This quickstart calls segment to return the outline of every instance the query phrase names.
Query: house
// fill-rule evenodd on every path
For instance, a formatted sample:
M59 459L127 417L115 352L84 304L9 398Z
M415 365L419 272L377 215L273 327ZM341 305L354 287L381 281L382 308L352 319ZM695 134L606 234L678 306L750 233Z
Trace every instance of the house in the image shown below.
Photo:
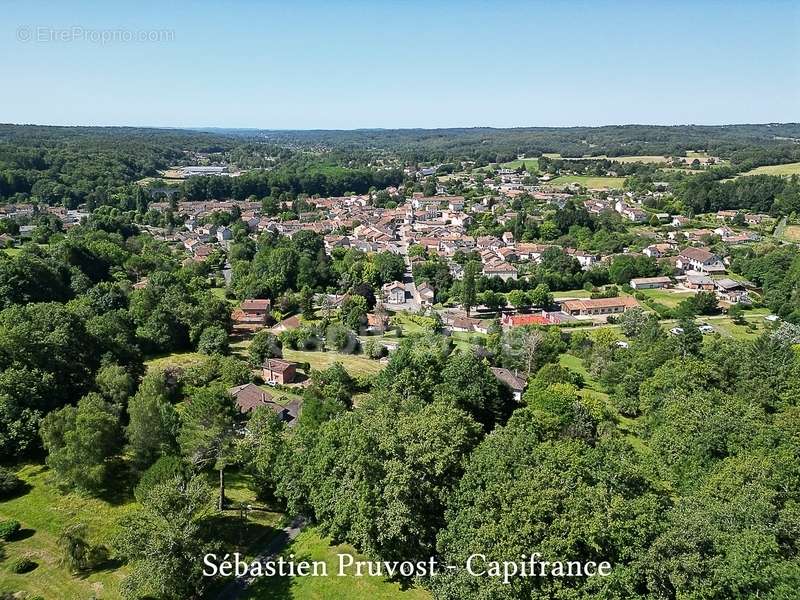
M392 304L401 304L405 303L405 294L406 290L404 284L398 281L394 281L383 286L383 290L387 303Z
M690 220L686 217L678 215L673 217L671 223L672 226L678 228L684 227L689 224Z
M427 282L424 282L416 287L419 295L420 301L421 304L426 305L432 304L434 300L435 294L434 288Z
M513 315L509 314L504 314L501 319L501 326L505 329L524 326L539 325L551 325L558 322L554 317L548 314L543 311L541 314L517 314Z
M389 323L388 316L384 313L379 314L371 313L367 313L367 332L383 332L387 330Z
M265 360L262 366L262 376L265 381L269 382L273 382L277 384L285 384L292 383L296 375L296 367L294 363L282 360L269 358Z
M705 248L687 247L678 254L676 263L676 267L684 271L696 271L708 273L718 273L725 272L725 268L720 257Z
M671 278L664 276L660 277L655 277L635 278L630 280L630 284L631 288L639 290L640 289L652 289L667 288L671 287L672 283Z
M747 291L742 283L728 278L723 278L714 281L715 290L717 294L721 299L736 303L739 302L749 302L749 299Z
M710 291L715 289L714 281L709 277L705 275L697 273L688 273L684 285L684 286L689 289Z
M450 325L450 330L456 332L464 332L469 333L473 332L488 333L488 327L486 322L479 319L463 316L456 316Z
M265 326L270 312L271 303L269 299L245 299L237 309L233 311L232 318L234 325L234 330L245 331L255 331Z
M657 244L653 244L643 249L642 253L647 256L653 258L660 258L664 256L673 250L673 245L665 243L659 243Z
M504 368L492 367L491 369L496 378L510 389L516 402L520 402L527 383L525 379L513 373L509 370Z
M216 237L219 242L229 241L233 239L233 233L231 229L227 227L223 226L216 230Z
M14 242L13 238L7 234L3 233L5 234L0 234L0 248L6 248L12 246Z
M274 411L281 421L287 422L293 420L296 415L292 415L289 409L281 405L274 401L272 395L252 383L248 383L243 385L233 387L228 389L228 393L232 395L241 414L247 414L262 406L267 406Z
M284 319L272 327L271 331L276 334L292 329L295 329L301 326L300 318L297 314Z
M638 307L638 302L630 296L620 297L590 299L566 300L561 303L561 311L568 315L577 316L586 316L607 315L611 314L622 313L631 308Z
M508 281L510 279L517 280L517 269L509 263L502 261L483 265L483 274L489 277L498 277L504 281Z

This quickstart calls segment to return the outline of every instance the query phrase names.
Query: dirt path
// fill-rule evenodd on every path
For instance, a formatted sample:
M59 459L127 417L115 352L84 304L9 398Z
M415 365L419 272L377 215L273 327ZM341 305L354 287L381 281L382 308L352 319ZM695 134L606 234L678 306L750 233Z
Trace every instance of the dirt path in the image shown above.
M251 563L254 561L263 562L271 559L281 552L291 541L295 539L302 529L305 524L305 520L301 517L296 517L291 523L274 536L254 559ZM248 575L243 576L237 577L225 586L217 597L217 600L238 600L247 587L252 584L255 578Z

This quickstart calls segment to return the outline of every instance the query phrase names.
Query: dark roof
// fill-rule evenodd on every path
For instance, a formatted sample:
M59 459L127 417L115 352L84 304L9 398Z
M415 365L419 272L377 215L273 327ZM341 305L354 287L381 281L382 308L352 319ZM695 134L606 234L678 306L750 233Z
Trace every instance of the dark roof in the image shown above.
M268 393L252 383L241 385L228 389L229 393L233 396L241 413L246 413L251 411L258 407L273 403L272 396Z
M294 364L290 362L276 359L268 359L262 364L263 368L268 369L274 372L282 373L289 368L294 366Z
M504 368L492 367L492 371L499 381L500 381L509 387L513 391L518 392L522 392L525 388L527 384L526 380L515 375L509 370Z

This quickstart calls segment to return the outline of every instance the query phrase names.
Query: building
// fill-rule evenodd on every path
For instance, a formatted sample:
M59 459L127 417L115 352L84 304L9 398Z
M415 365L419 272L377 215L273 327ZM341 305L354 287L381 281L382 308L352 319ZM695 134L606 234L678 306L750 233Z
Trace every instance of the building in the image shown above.
M405 296L406 290L404 284L398 281L394 281L383 286L383 290L387 303L392 304L401 304L405 303Z
M505 329L523 326L536 325L551 325L559 322L554 316L543 311L539 314L504 314L501 319L501 326Z
M432 286L428 282L424 282L417 286L417 290L420 298L420 303L424 305L429 305L433 303L435 296L435 292Z
M684 271L695 271L707 273L725 273L725 268L720 257L705 248L687 247L678 254L676 262L676 267Z
M269 382L273 382L277 384L288 384L294 381L296 374L296 368L295 364L284 360L270 358L264 361L262 368L262 376L265 381Z
M292 414L289 408L283 406L274 401L272 395L251 383L233 387L227 390L233 396L240 413L247 414L256 409L263 406L267 406L273 410L280 419L285 422L289 422L295 418L296 414Z
M483 265L483 274L488 277L498 277L504 281L511 279L516 280L518 273L516 267L509 263L502 261L500 262Z
M256 331L262 328L266 325L270 312L271 303L269 299L246 299L241 304L233 313L232 316L235 331Z
M658 277L635 278L630 280L630 284L631 288L639 290L640 289L654 289L671 287L672 283L671 278L664 276Z
M589 299L570 300L566 300L561 303L561 311L568 315L577 316L595 316L622 313L631 308L639 306L635 299L629 296L621 297Z
M684 286L689 289L710 291L715 289L714 281L709 277L705 275L697 273L691 273L686 275L686 279Z
M300 318L297 314L284 319L272 327L271 331L276 334L292 329L298 328L301 324Z
M726 300L733 303L742 302L746 303L749 302L749 297L747 291L742 283L728 278L722 278L713 282L716 290L717 296L721 299Z
M510 370L503 368L492 367L492 372L499 381L510 389L516 402L520 402L527 383L525 379L511 372Z

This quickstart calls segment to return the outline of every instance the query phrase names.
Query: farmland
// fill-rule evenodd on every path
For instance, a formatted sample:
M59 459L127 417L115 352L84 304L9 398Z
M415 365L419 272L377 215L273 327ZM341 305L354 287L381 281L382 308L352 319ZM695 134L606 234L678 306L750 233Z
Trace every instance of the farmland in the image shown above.
M744 176L759 175L787 176L796 175L800 175L800 162L794 162L785 164L762 166L740 174L740 177Z
M590 189L603 188L622 188L625 180L623 177L603 177L572 175L563 175L551 180L547 184L555 186L561 186L576 183L582 186Z

